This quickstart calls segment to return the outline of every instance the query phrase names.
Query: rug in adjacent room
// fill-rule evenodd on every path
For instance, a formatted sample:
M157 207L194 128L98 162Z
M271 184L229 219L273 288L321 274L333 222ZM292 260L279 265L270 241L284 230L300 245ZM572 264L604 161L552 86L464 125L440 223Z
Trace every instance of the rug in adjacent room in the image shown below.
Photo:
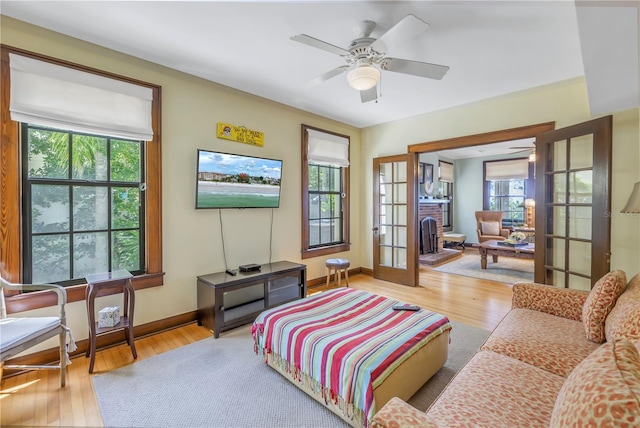
M506 283L511 284L520 281L524 281L533 282L534 276L534 262L530 259L520 259L500 256L497 263L493 263L492 259L489 255L487 262L487 269L481 269L480 264L480 254L467 254L453 261L433 269L434 271L448 273Z
M265 364L253 351L253 342L247 326L223 334L217 339L206 339L92 378L104 425L109 427L348 427L346 423ZM452 321L451 341L447 363L408 402L424 411L454 375L483 343L489 332Z

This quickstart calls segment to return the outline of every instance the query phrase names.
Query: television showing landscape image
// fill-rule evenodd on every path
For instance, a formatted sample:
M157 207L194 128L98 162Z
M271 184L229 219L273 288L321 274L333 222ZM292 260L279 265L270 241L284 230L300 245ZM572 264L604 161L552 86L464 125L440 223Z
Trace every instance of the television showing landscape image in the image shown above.
M279 160L216 152L199 149L197 155L196 209L247 208L278 208L280 200L280 191L282 167L282 161Z

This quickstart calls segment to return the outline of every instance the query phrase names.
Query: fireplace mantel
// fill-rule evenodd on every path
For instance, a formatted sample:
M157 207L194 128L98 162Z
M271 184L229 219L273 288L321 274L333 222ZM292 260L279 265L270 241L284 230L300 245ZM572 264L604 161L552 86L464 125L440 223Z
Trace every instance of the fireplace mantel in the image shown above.
M432 199L420 198L419 201L420 204L441 204L446 203L446 204L450 203L450 200L448 199Z

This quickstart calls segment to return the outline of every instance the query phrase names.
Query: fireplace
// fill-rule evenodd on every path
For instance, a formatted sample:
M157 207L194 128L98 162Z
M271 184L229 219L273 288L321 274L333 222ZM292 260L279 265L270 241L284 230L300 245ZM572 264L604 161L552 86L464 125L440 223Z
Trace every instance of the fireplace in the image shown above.
M424 218L429 217L433 218L435 220L436 236L436 246L430 252L441 252L443 249L443 208L442 204L446 202L431 200L420 200L419 207L419 225L421 225Z

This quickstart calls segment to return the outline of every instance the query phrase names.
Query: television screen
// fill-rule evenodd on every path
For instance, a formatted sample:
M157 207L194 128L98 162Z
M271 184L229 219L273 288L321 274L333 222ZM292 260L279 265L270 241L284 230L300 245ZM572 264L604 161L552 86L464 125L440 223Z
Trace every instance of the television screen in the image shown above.
M197 163L196 209L243 208L279 208L282 165L281 160L230 154L199 149Z

